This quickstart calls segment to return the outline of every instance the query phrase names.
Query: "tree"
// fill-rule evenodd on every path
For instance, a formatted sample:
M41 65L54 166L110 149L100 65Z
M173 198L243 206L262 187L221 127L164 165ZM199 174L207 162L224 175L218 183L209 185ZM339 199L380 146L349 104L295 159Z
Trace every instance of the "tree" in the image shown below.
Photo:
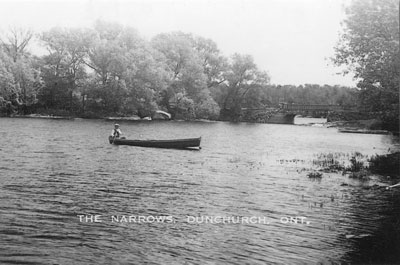
M230 112L230 116L234 119L238 119L241 113L242 104L249 91L253 89L265 86L269 83L269 77L267 73L259 70L254 62L253 58L249 55L234 54L231 59L228 70L224 74L224 79L225 93L222 104L222 109L225 113Z
M130 27L124 27L118 24L98 21L95 26L95 40L92 45L88 50L88 58L85 62L94 72L94 76L91 81L91 95L98 97L94 100L103 101L108 111L117 112L122 112L125 114L137 114L140 116L149 116L152 112L158 108L156 103L159 91L166 87L166 83L169 77L166 73L165 66L162 56L159 52L151 47L148 42L141 38L135 29Z
M15 82L14 77L12 71L12 58L8 57L0 48L0 93L1 101L11 101L13 94L17 92L15 88Z
M3 87L3 96L12 102L15 108L19 111L23 113L27 111L27 107L32 105L37 102L37 95L42 86L42 82L39 69L33 65L36 65L37 58L31 55L27 50L27 48L33 36L32 30L15 27L11 27L1 40L1 49L3 52L2 56L4 74L5 68L12 77L8 82L9 85Z
M37 96L40 92L44 85L39 68L38 68L33 65L37 64L37 57L27 57L25 58L21 58L17 61L12 64L12 70L14 77L15 83L15 87L18 91L17 93L16 100L18 101L18 105L22 106L22 109L33 104L37 103Z
M1 38L1 41L5 50L7 53L13 60L16 63L17 59L25 55L27 46L31 40L33 36L33 31L29 29L25 29L17 27L13 26L15 27L10 27L8 33L5 37Z
M49 54L43 57L43 75L46 85L46 89L42 95L48 106L53 107L60 107L71 111L76 109L78 104L75 99L74 95L86 77L86 70L84 66L84 61L87 54L87 48L90 44L92 40L92 34L90 30L77 29L54 28L42 34L41 39L48 50Z
M171 102L176 103L178 93L196 102L200 92L207 87L207 77L204 72L203 63L198 53L194 48L193 39L191 35L178 32L173 33L165 34L160 34L154 37L151 42L152 46L161 53L164 57L167 72L169 73L170 78L168 87L163 92L163 101L167 108L171 111L174 106L171 106Z
M347 71L355 72L355 77L360 80L357 85L361 89L360 98L360 104L368 110L375 112L379 112L388 129L399 130L399 123L398 119L399 111L399 93L400 71L399 40L399 4L398 0L354 0L346 10L347 17L344 22L344 31L336 48L336 54L333 60L338 65L347 65Z
M207 79L207 87L210 88L216 87L220 84L225 81L223 74L228 68L228 63L227 58L221 55L216 43L210 39L206 39L202 37L198 36L192 39L193 45L198 54L199 57L202 63L203 71L205 75L206 73Z
M211 97L210 92L208 89L203 89L205 90L201 91L197 101L195 105L195 110L196 118L201 119L217 120L219 116L220 112L220 108L217 102Z

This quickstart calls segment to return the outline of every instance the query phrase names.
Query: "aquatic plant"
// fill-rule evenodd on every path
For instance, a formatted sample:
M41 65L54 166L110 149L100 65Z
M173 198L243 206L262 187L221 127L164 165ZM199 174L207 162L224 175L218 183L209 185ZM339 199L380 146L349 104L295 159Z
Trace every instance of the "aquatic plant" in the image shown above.
M381 159L368 159L368 156L356 151L351 153L343 153L339 152L335 153L321 153L314 156L318 157L312 161L314 166L320 167L319 171L326 172L336 172L334 173L342 172L342 175L347 175L351 178L361 180L368 180L371 172L369 170L368 161L371 165L375 160L375 164L379 168L384 169L388 167L394 168L393 164L395 159L389 162L381 162ZM312 174L309 177L314 179L316 175ZM390 163L388 165L384 163ZM395 167L399 169L399 166ZM399 159L397 157L397 162Z
M342 157L347 155L344 153L321 153L316 155L317 159L312 160L313 165L322 168L319 170L326 172L335 172L342 171L344 168L343 161L342 163L339 159Z
M357 156L353 156L350 160L351 164L350 166L346 168L346 171L355 172L360 172L361 170L367 168L365 167L364 166L364 162L359 160L357 160Z

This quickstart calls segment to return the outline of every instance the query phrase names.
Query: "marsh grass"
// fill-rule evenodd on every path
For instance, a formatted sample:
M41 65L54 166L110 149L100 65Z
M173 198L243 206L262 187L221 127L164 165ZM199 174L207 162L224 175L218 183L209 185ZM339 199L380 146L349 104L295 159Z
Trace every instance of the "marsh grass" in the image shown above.
M342 172L342 175L348 175L350 178L362 180L368 180L371 174L378 174L383 176L400 177L400 152L397 152L385 155L375 155L371 157L364 155L359 152L354 152L350 153L320 153L315 155L315 159L312 160L312 164L317 167L319 171L326 172L331 172L335 173Z
M322 179L322 173L340 173L344 176L346 175L350 178L356 179L364 181L369 179L372 174L376 174L384 176L396 177L400 177L400 167L399 163L400 159L400 152L384 155L377 155L370 157L359 152L334 152L330 153L315 153L312 159L307 161L302 159L283 159L277 160L278 163L283 164L295 164L303 167L299 168L296 170L299 173L306 171L307 175L310 179ZM311 167L309 166L304 167L306 165L310 165L311 161Z
M337 173L341 172L343 176L344 175L348 174L350 178L363 179L363 180L368 178L368 156L364 155L359 152L345 153L339 152L334 153L320 153L315 155L315 159L312 160L312 164L317 167L319 171L330 173Z

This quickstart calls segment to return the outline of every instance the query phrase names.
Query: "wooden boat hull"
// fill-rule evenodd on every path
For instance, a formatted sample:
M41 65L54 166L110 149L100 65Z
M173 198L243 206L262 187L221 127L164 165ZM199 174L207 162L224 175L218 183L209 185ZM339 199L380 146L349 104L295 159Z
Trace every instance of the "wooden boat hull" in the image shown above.
M114 139L110 135L109 140L110 144L136 146L145 147L166 148L175 149L200 148L201 137L197 138L180 139L168 140L137 140L119 139L121 138Z

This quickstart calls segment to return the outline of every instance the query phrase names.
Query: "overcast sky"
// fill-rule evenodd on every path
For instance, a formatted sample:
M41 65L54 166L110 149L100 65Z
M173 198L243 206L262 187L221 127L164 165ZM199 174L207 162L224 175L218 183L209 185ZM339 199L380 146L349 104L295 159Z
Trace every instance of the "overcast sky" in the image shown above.
M49 29L54 26L69 27L91 27L97 19L116 22L135 27L144 38L149 39L159 33L178 31L195 34L214 40L223 54L228 56L234 53L248 54L252 55L259 68L269 73L273 84L290 84L299 85L304 83L355 86L351 76L336 75L341 71L332 65L329 59L334 53L334 47L338 39L344 14L343 5L348 4L348 0L228 0L123 0L104 1L98 0L55 0L51 1L33 0L0 0L0 30L5 31L11 25L31 28L37 32Z

